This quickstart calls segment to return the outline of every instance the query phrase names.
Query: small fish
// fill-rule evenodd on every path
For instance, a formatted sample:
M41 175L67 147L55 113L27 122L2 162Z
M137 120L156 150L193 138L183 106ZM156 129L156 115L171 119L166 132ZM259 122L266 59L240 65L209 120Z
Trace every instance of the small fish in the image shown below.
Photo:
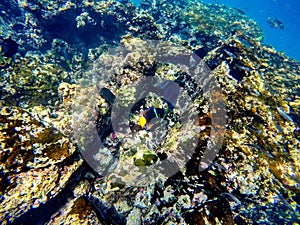
M279 107L277 107L277 109L280 115L287 120L288 120L292 122L294 122L292 118L282 109Z
M252 70L250 67L244 66L236 65L236 67L242 70L247 71L248 71L248 72Z
M105 100L111 104L113 104L116 99L116 96L107 88L101 88L101 90L99 92L100 96L105 99Z
M245 11L244 11L241 9L236 8L235 10L239 13L243 15L246 15Z
M256 144L245 144L245 146L246 146L258 149L258 150L262 150L262 147Z
M226 54L234 59L236 59L237 58L235 54L225 49L222 50L226 53Z
M238 38L238 40L248 48L250 48L252 45L252 43L248 40L247 39L245 36L246 35L240 35L236 38Z
M286 207L292 211L294 211L293 207L292 207L288 201L281 195L279 191L275 191L277 195Z
M247 127L249 130L254 132L258 134L262 134L264 132L262 130L258 129L257 128L252 126L253 125L247 125Z
M228 196L238 204L238 206L241 206L242 204L242 202L236 197L232 194L230 193L224 193L221 195L227 195Z
M275 125L279 133L283 133L283 131L281 127L278 122L275 122Z
M274 18L268 17L267 21L271 28L273 28L284 29L284 25L282 21L281 22L278 18Z
M263 149L260 145L254 144L245 144L246 146L258 149L259 150L264 154L270 158L273 159L275 159L275 156L269 152Z
M219 171L226 171L226 168L220 164L216 162L214 162L211 164L217 167Z
M72 58L68 52L67 51L66 47L61 47L60 50L61 55L65 58L66 61L71 61L72 59Z
M151 119L156 118L164 118L165 116L165 110L160 108L151 107L149 108L143 112L142 113L148 123L149 121L150 123Z
M150 130L153 125L158 121L154 119L160 119L158 118L164 119L166 115L168 112L168 110L164 111L166 110L159 108L151 107L146 110L142 112L139 118L139 125L143 128L147 128L145 129Z
M261 92L259 92L256 90L249 88L249 91L255 95L258 96L262 95L259 93Z

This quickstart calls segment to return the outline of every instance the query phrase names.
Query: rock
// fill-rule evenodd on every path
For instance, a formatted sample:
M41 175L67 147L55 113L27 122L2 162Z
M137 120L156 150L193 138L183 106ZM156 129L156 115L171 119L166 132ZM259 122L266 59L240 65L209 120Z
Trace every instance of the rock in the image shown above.
M1 222L11 222L18 217L27 212L39 207L55 197L65 187L71 176L81 165L82 161L76 152L76 148L69 140L54 129L45 125L40 121L35 120L28 112L16 107L2 107L0 113L0 123L1 135L0 139L1 145L1 152L0 156L1 162L1 193L2 197L1 202L2 207L1 218ZM58 204L56 210L62 207Z
M214 4L169 0L143 1L141 8L137 8L127 1L123 4L113 1L29 1L19 1L7 10L11 12L17 6L15 27L17 40L28 49L26 55L14 54L13 60L6 57L1 58L0 149L0 220L5 224L123 224L127 222L133 224L252 224L261 221L272 224L299 223L299 148L299 120L300 109L299 84L300 64L261 42L263 36L260 28L241 11ZM139 89L146 90L147 82L135 87L143 78L156 78L160 81L176 82L193 101L186 101L166 117L167 126L162 138L142 128L136 129L133 138L115 133L112 124L112 109L117 100L122 99L125 106L132 104ZM175 66L176 55L194 51L212 71L206 78L215 78L222 92L212 92L211 97L217 102L224 101L226 125L215 126L220 130L215 136L225 136L215 161L202 171L198 169L212 131L212 112L206 97L189 77L184 67ZM137 115L153 105L163 109L164 101L153 94L136 107ZM167 45L148 45L147 38L169 41L186 47L174 50ZM185 109L194 110L196 117L184 126L177 116ZM175 62L162 62L155 56L157 52L164 53ZM194 130L197 131L195 149L187 148ZM82 149L84 141L93 151L87 151L91 161L87 160ZM26 10L26 24L19 26L22 10ZM110 51L119 41L123 46L123 51ZM105 148L100 151L93 138L100 139ZM163 168L148 167L160 162L168 159ZM137 118L126 115L126 126L129 120L134 123ZM4 26L8 24L9 18L5 16ZM184 65L196 62L191 60ZM29 52L34 49L40 50L36 52ZM203 73L208 71L201 67Z

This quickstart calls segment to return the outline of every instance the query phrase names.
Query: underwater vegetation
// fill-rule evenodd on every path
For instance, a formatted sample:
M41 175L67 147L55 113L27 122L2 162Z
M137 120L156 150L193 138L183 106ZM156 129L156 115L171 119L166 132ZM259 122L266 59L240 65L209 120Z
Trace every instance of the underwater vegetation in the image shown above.
M0 2L0 70L0 205L0 224L300 224L300 216L300 63L288 57L263 43L263 34L259 26L240 11L217 4L205 4L199 1L144 0L139 8L129 1L113 1L76 0L63 1L29 0L11 1L5 0ZM224 99L226 114L222 146L214 161L203 171L198 170L198 166L212 131L212 117L208 102L183 69L168 63L157 62L154 51L147 44L147 40L166 41L179 45L201 57L210 70L222 92L222 96L213 96L217 99ZM131 104L136 91L132 85L150 77L170 82L160 82L156 89L163 92L173 80L193 99L192 103L182 104L188 109L193 109L199 126L196 146L185 159L191 129L196 125L191 122L183 126L175 100L169 96L167 101L154 94L147 96L135 104L128 119L128 128L137 135L133 141L116 134L112 128L112 110L117 98L126 99L122 104ZM111 155L118 160L121 168L118 173L111 172L109 179L88 163L79 147L86 137L79 137L74 141L74 130L84 130L93 125L105 147L103 152L93 149L93 160L102 162L109 169L113 167L115 161L106 161L105 155ZM148 184L140 188L126 183L141 172L143 168L167 159L172 154L178 163L177 168L170 162L176 173L169 176L161 172ZM100 74L103 79L102 89L98 90L89 85L96 74ZM119 44L126 47L123 55L112 54ZM74 110L78 105L81 110L74 121ZM175 86L166 90L172 90L177 99L177 90ZM161 48L170 54L177 54L173 50ZM160 126L165 126L166 132L158 132Z

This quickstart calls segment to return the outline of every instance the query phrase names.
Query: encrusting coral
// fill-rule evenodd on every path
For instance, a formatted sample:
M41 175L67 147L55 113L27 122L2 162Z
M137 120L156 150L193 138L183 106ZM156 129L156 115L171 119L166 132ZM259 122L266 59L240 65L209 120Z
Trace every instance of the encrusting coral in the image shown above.
M181 7L182 2L169 0L144 1L139 8L128 2L104 1L34 1L26 0L10 6L6 10L11 11L17 7L15 22L3 15L3 24L15 24L4 29L19 46L17 52L6 57L1 51L0 152L0 200L1 208L0 218L3 224L226 224L246 224L265 223L272 224L299 224L299 179L300 100L299 89L300 63L264 44L261 29L241 11L216 4L193 3L189 1ZM225 135L220 151L212 163L203 171L199 171L199 163L211 135L213 114L206 98L188 77L185 70L173 64L157 60L155 53L160 52L177 55L182 52L175 52L163 45L153 50L147 39L173 42L203 58L222 93L210 93L216 99L224 100L226 112L226 124L219 135ZM177 82L185 89L184 95L192 97L181 105L182 110L152 93L134 106L127 121L128 128L136 135L132 138L114 133L111 124L114 117L111 113L117 100L122 98L121 106L132 105L139 88L135 85L147 78L156 78L159 85L155 86L160 91L169 84L166 80ZM87 163L81 144L92 139L88 132L84 136L80 133L94 127L105 146L101 152L93 148L93 160L103 162L102 168L98 169ZM146 168L158 164L171 154L178 163L176 168L169 160L170 167L177 171L169 177L162 171L152 171L157 176L150 176ZM151 177L151 181L144 186L127 185L140 175L141 180ZM184 107L196 113L188 116L186 125L179 119ZM148 118L159 119L166 130L160 133L151 127L157 125ZM188 142L192 137L198 140L192 152L185 152ZM116 54L119 44L123 46L123 55ZM62 31L63 21L68 23L67 32ZM119 164L115 167L113 159L117 159ZM112 172L107 176L103 176L107 171ZM25 43L25 37L32 37ZM24 18L25 24L19 25Z

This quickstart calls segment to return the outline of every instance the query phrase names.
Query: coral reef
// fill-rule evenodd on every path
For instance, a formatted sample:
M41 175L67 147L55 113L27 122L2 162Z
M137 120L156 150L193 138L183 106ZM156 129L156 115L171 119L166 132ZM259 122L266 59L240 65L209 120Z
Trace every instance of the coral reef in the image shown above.
M13 63L7 68L2 68L0 81L1 87L1 105L12 105L25 107L25 108L38 105L53 105L59 98L57 93L57 89L60 82L70 80L69 75L63 68L54 63L46 62L45 58L36 54L28 55L25 57L15 57Z
M28 210L36 208L58 195L58 194L66 184L72 175L81 165L82 161L76 152L75 146L65 137L51 127L44 124L22 109L17 107L1 107L1 192L1 219L2 223L8 222L28 211Z
M128 1L95 1L91 0L73 1L21 0L17 2L4 0L0 4L5 9L0 15L1 46L0 53L0 97L0 182L0 219L2 224L268 224L299 224L300 200L300 158L299 154L300 144L300 63L264 44L261 29L241 11L216 4L204 4L200 2L166 0L144 1L139 8ZM212 115L210 106L204 95L188 77L186 70L171 63L160 62L155 55L158 49L169 56L189 52L197 54L209 67L223 94L212 93L215 99L224 99L226 110L226 124L223 144L216 158L205 170L200 171L198 166L212 131ZM139 90L134 84L140 84L146 89L145 79L156 78L159 85L154 87L160 91L169 84L166 80L176 82L193 101L183 101L181 109L172 106L172 101L164 101L156 94L151 94L134 105L126 124L135 134L133 139L112 129L113 107L119 99L123 107L135 104L135 95ZM169 177L164 170L157 171L154 166L165 160L171 154L178 164L169 160L167 165L176 172ZM88 160L85 154L84 144L93 145L93 128L105 147L94 146ZM166 41L184 46L175 52L166 45L148 45L147 39ZM150 110L155 110L155 118L160 120L165 132L159 132L158 123L148 121L140 122L141 115L146 117ZM179 117L184 108L197 113L187 116L185 125ZM191 152L185 152L189 143L197 138L197 143ZM122 55L115 46L119 44L123 46ZM142 185L127 185L134 181ZM146 167L155 168L148 173ZM192 135L196 129L197 136Z

